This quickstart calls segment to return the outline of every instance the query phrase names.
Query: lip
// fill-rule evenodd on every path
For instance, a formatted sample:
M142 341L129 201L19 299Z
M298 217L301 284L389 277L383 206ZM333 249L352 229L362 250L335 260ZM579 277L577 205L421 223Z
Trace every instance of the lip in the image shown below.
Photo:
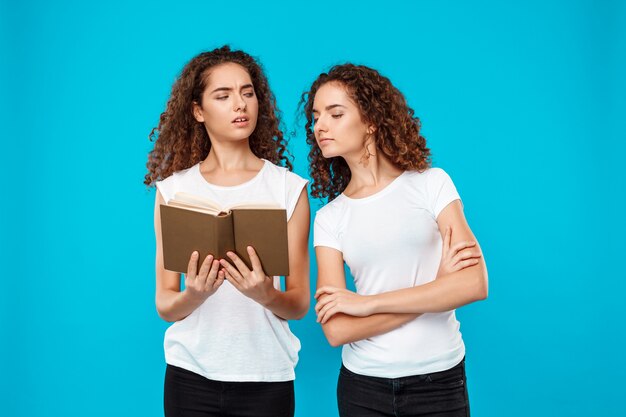
M331 138L320 138L318 141L319 146L321 146L323 145L331 142L335 140Z
M241 116L237 116L237 117L233 119L231 123L235 125L237 127L245 127L249 125L250 121L248 117L249 116L242 115Z

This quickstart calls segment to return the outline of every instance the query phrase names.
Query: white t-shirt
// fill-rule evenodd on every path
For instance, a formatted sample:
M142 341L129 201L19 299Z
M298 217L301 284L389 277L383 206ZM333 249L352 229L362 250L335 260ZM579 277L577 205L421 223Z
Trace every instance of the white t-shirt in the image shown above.
M314 245L329 247L340 251L354 278L357 292L364 295L371 295L425 284L435 279L441 259L442 241L436 220L438 215L449 203L460 198L450 177L441 169L432 168L422 172L406 171L382 190L365 198L353 199L342 194L317 212L314 228ZM344 345L342 355L343 363L349 370L362 375L391 378L429 373L449 369L461 361L466 352L454 311L440 313L427 313L387 333Z
M224 281L220 288L187 317L172 324L166 331L164 343L166 363L183 368L213 380L224 381L252 381L269 382L293 380L295 376L294 369L297 362L300 343L297 337L291 333L287 322L259 304L241 293L229 281ZM174 174L155 184L167 203L177 192L181 191L210 198L223 206L229 206L239 202L272 203L286 209L288 220L293 213L301 192L308 182L295 174L266 160L263 167L255 177L240 185L228 187L209 184L202 175L198 164ZM280 277L274 277L274 287L280 290Z

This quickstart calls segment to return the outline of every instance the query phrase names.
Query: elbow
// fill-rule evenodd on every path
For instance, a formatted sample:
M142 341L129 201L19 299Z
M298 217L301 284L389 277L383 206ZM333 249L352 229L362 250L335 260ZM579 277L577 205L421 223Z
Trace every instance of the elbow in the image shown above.
M327 338L330 345L330 346L335 347L339 347L345 344L342 341L335 338Z
M288 306L287 308L280 312L274 312L278 317L284 320L300 320L306 316L308 312L310 303L308 298L304 298L299 301ZM268 304L263 304L264 307L271 310Z
M343 345L344 344L340 337L337 335L331 332L326 332L325 330L325 335L328 342L332 347L338 347Z
M338 347L343 345L347 343L347 340L342 332L338 331L336 327L331 324L332 319L322 326L325 336L329 344L333 347Z
M488 290L485 285L485 287L480 289L477 294L476 299L476 301L480 301L485 300L488 298Z
M165 321L171 323L177 321L174 317L165 310L157 307L157 312L160 318Z
M161 319L165 321L170 323L174 322L178 320L177 318L173 316L169 308L162 303L161 304L157 298L156 303L156 307L157 313Z
M294 320L300 320L304 318L307 314L309 309L309 303L308 300L305 304L304 302L303 305L299 306L299 308L294 311L294 314L291 319Z
M310 306L310 293L307 287L306 291L301 291L295 299L290 309L288 320L300 320L304 318L307 314L309 310Z
M478 274L476 278L475 291L475 295L476 301L480 301L488 299L488 280L486 268L482 268L484 269Z

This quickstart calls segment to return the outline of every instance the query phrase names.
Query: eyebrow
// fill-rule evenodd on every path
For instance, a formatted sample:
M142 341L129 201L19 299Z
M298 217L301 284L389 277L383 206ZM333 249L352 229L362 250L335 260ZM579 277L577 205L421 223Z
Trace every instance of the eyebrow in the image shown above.
M334 104L332 105L327 106L326 105L325 110L328 110L327 111L337 107L340 107L347 108L347 107L340 104ZM319 113L319 111L315 109L313 109L312 112L315 113Z
M210 94L212 94L219 91L231 91L234 89L227 87L219 87L212 91ZM248 88L253 88L253 85L251 84L246 84L241 87L242 90Z

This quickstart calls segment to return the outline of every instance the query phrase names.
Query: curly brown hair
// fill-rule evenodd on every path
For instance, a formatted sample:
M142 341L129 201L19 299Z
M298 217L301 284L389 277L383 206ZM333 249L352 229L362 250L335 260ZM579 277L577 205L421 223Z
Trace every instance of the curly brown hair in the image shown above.
M331 67L330 72L320 74L314 82L308 92L303 93L300 102L307 120L305 125L306 141L310 145L309 160L309 171L313 181L311 188L312 197L326 198L331 201L344 191L351 178L351 172L345 160L341 157L324 158L315 138L314 132L313 107L315 96L320 87L330 82L337 82L346 88L347 93L357 106L364 122L375 127L373 136L375 145L395 166L403 170L413 170L422 171L431 166L431 156L424 137L420 135L421 122L414 114L414 110L409 107L403 94L385 77L375 70L365 66L348 63Z
M201 97L206 87L207 81L206 73L214 66L226 63L236 63L245 68L251 78L258 101L258 119L256 127L249 139L250 148L257 157L266 159L274 163L286 166L289 170L293 169L286 146L286 141L280 128L280 114L274 94L270 90L268 81L259 63L247 53L238 50L232 51L228 45L195 56L187 63L173 86L165 111L161 114L159 122L149 135L150 141L155 142L153 150L149 153L147 165L148 171L144 179L144 185L153 186L155 182L166 178L175 172L192 166L206 158L211 148L210 139L203 123L197 121L193 115L193 102L201 103Z

